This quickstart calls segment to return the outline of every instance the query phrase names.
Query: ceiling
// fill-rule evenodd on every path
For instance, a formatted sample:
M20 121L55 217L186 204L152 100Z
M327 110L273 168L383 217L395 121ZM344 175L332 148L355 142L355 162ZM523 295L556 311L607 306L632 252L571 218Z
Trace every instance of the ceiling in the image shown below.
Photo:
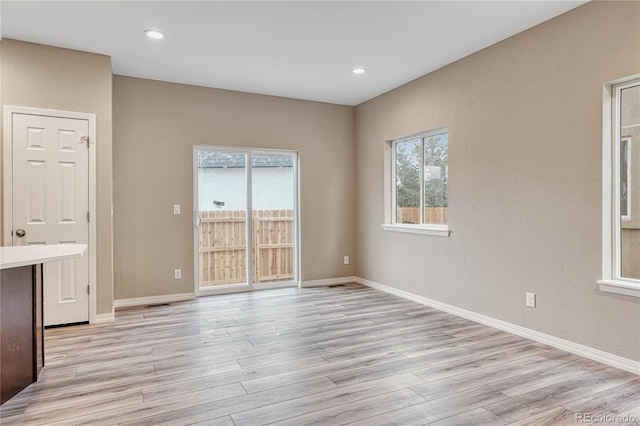
M111 56L114 74L347 105L356 105L585 3L580 1L238 1L17 1L1 0L1 37L97 53ZM159 29L168 35L162 40L151 40L142 33L146 29ZM350 71L357 67L367 68L364 75L355 75Z

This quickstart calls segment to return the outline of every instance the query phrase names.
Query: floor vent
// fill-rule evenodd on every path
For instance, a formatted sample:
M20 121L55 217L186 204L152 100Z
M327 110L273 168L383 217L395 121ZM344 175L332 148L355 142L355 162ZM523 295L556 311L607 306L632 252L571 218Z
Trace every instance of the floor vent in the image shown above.
M332 288L337 287L343 287L346 285L342 284L333 284L335 285L330 285L326 287Z
M89 324L89 321L84 321L82 322L66 323L62 324L48 325L45 326L45 329L48 329L65 327L78 325Z
M169 303L158 303L156 304L149 304L145 305L145 307L146 309L151 308L162 307L167 306L171 306L171 304Z

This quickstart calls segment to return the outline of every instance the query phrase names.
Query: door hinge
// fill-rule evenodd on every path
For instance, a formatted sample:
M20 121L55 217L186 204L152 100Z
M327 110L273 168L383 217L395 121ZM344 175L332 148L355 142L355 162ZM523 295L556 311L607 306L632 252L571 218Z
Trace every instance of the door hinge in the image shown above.
M88 223L90 220L90 213L89 210L86 214L86 219Z
M90 292L90 285L87 285L87 293L89 296Z
M81 139L81 143L87 144L86 145L86 147L89 148L90 142L90 138L87 136L82 136Z

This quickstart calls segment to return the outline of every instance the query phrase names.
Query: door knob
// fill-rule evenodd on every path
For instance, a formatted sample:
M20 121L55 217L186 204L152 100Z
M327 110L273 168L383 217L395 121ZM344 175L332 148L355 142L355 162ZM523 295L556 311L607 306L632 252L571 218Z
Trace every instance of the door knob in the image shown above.
M26 235L26 231L23 229L17 229L16 232L16 236L19 237L24 237Z

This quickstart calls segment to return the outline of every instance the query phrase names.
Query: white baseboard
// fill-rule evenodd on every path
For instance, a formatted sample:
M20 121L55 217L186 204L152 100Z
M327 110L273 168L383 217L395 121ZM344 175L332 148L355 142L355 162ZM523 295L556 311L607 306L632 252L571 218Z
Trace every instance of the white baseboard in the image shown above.
M498 329L578 355L627 371L640 375L640 362L635 361L596 349L563 339L490 317L444 303L362 278L356 277L354 282L409 300L464 318Z
M118 299L114 300L114 308L148 305L153 304L168 303L189 300L195 299L195 293L183 293L179 294L172 294L153 296L133 298L123 299Z
M304 288L313 287L324 286L337 285L357 282L357 277L353 276L348 277L343 277L324 279L304 281L300 281L300 287Z
M95 320L95 324L102 323L112 322L115 321L114 311L110 313L102 314L96 314Z

